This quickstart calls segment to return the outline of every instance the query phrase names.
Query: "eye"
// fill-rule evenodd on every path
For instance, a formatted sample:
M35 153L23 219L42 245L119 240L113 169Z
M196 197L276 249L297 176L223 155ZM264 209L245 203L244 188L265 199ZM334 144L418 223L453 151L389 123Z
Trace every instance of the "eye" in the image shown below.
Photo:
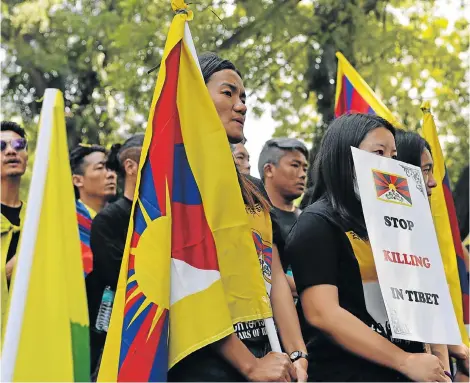
M384 155L384 151L381 149L374 151L374 153L380 156L383 156Z
M299 164L295 163L291 164L291 166L295 168L299 168Z
M246 104L246 98L241 98L241 102L244 104Z
M397 155L393 155L391 158L395 160L397 160L398 156L397 158Z
M228 97L232 97L232 92L228 90L225 90L221 92Z

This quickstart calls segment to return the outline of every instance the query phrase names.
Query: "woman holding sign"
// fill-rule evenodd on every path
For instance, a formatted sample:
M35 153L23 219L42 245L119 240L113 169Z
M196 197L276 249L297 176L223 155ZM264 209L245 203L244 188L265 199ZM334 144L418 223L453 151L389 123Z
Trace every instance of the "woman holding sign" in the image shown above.
M397 130L396 135L396 143L398 154L398 160L421 168L424 181L428 197L432 196L432 189L436 187L437 183L433 174L434 165L431 148L428 142L418 134L414 132L409 132L401 130ZM469 359L469 348L464 344L458 346L454 345L444 346L446 345L430 345L432 353L440 358L446 369L449 370L449 362L448 353L457 360L457 369L455 381L468 381Z
M343 116L332 122L323 139L313 167L313 183L312 204L304 210L288 237L286 248L286 256L290 257L300 298L299 316L309 355L309 378L316 381L444 381L448 379L438 358L424 353L409 353L392 344L386 330L369 315L365 302L360 268L347 233L364 240L368 238L355 177L351 146L389 158L396 158L395 128L382 118L370 115L353 114Z

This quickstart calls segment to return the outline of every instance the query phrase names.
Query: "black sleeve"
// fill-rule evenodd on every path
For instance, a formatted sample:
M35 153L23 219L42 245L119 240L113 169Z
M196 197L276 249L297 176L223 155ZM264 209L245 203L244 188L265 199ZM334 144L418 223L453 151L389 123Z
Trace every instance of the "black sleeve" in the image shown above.
M338 281L338 233L332 224L318 214L305 212L299 216L296 224L292 229L286 241L285 255L290 261L298 293L300 294L308 287L325 284L332 285L337 285Z
M92 222L90 243L93 254L93 261L94 267L93 272L104 286L109 285L115 292L120 271L126 238L119 238L122 236L115 231L118 224L113 216L103 211L96 216Z
M271 208L270 215L272 224L273 238L273 243L277 246L279 253L280 258L282 263L285 245L285 241L282 235L281 229L278 222L278 218L276 215L275 211Z

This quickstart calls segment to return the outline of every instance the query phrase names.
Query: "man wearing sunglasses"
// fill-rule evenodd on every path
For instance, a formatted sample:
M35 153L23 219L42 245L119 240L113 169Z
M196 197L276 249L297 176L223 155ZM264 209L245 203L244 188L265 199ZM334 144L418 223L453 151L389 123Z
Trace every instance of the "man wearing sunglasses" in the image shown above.
M25 208L24 204L20 199L20 187L21 179L26 170L28 159L27 146L27 142L24 129L20 127L17 123L8 121L2 121L0 134L1 154L1 242L2 298L2 319L5 311L8 294L8 290L11 278L16 261L16 253L22 225L24 221Z
M285 240L301 211L294 205L294 201L302 195L305 189L306 182L308 150L302 142L293 138L274 138L266 142L260 154L258 165L258 169L278 221L283 239ZM296 290L294 281L291 274L288 260L284 260L281 253L281 260L287 274L290 287L294 296L296 296Z

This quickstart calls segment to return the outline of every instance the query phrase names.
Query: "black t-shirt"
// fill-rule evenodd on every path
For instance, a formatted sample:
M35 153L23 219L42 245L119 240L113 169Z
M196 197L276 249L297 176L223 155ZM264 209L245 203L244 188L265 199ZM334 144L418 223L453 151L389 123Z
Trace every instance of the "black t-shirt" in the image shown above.
M92 221L90 243L93 254L93 272L88 275L86 282L89 313L90 336L92 359L92 371L94 370L106 338L106 334L98 333L94 331L99 308L104 290L108 285L115 292L119 276L123 254L127 237L127 232L131 215L132 201L124 197L113 203L107 205Z
M292 212L282 210L276 207L273 207L273 212L275 216L280 229L280 233L285 242L289 234L291 229L294 225L296 223L297 219L300 214L299 208ZM285 253L281 258L282 266L286 273L290 265L290 261L285 258Z
M307 288L318 285L332 285L337 286L339 303L341 307L351 313L375 331L386 337L385 333L367 312L359 266L344 230L337 224L338 220L332 208L324 201L318 201L305 209L298 219L287 239L285 255L291 262L294 277L299 295ZM302 305L298 303L297 308L302 331L309 355L309 379L316 381L359 381L372 378L384 381L394 381L402 378L398 373L371 363L345 350L325 333L309 324L303 314Z
M12 207L2 204L1 205L1 212L13 225L20 226L20 215L21 209L23 205L16 207ZM20 234L20 232L13 233L9 248L7 254L6 262L8 262L16 253L17 248Z
M276 207L272 207L277 218L281 231L283 238L286 239L291 229L294 225L296 223L297 219L300 214L300 210L296 208L296 210L291 212L280 209Z

